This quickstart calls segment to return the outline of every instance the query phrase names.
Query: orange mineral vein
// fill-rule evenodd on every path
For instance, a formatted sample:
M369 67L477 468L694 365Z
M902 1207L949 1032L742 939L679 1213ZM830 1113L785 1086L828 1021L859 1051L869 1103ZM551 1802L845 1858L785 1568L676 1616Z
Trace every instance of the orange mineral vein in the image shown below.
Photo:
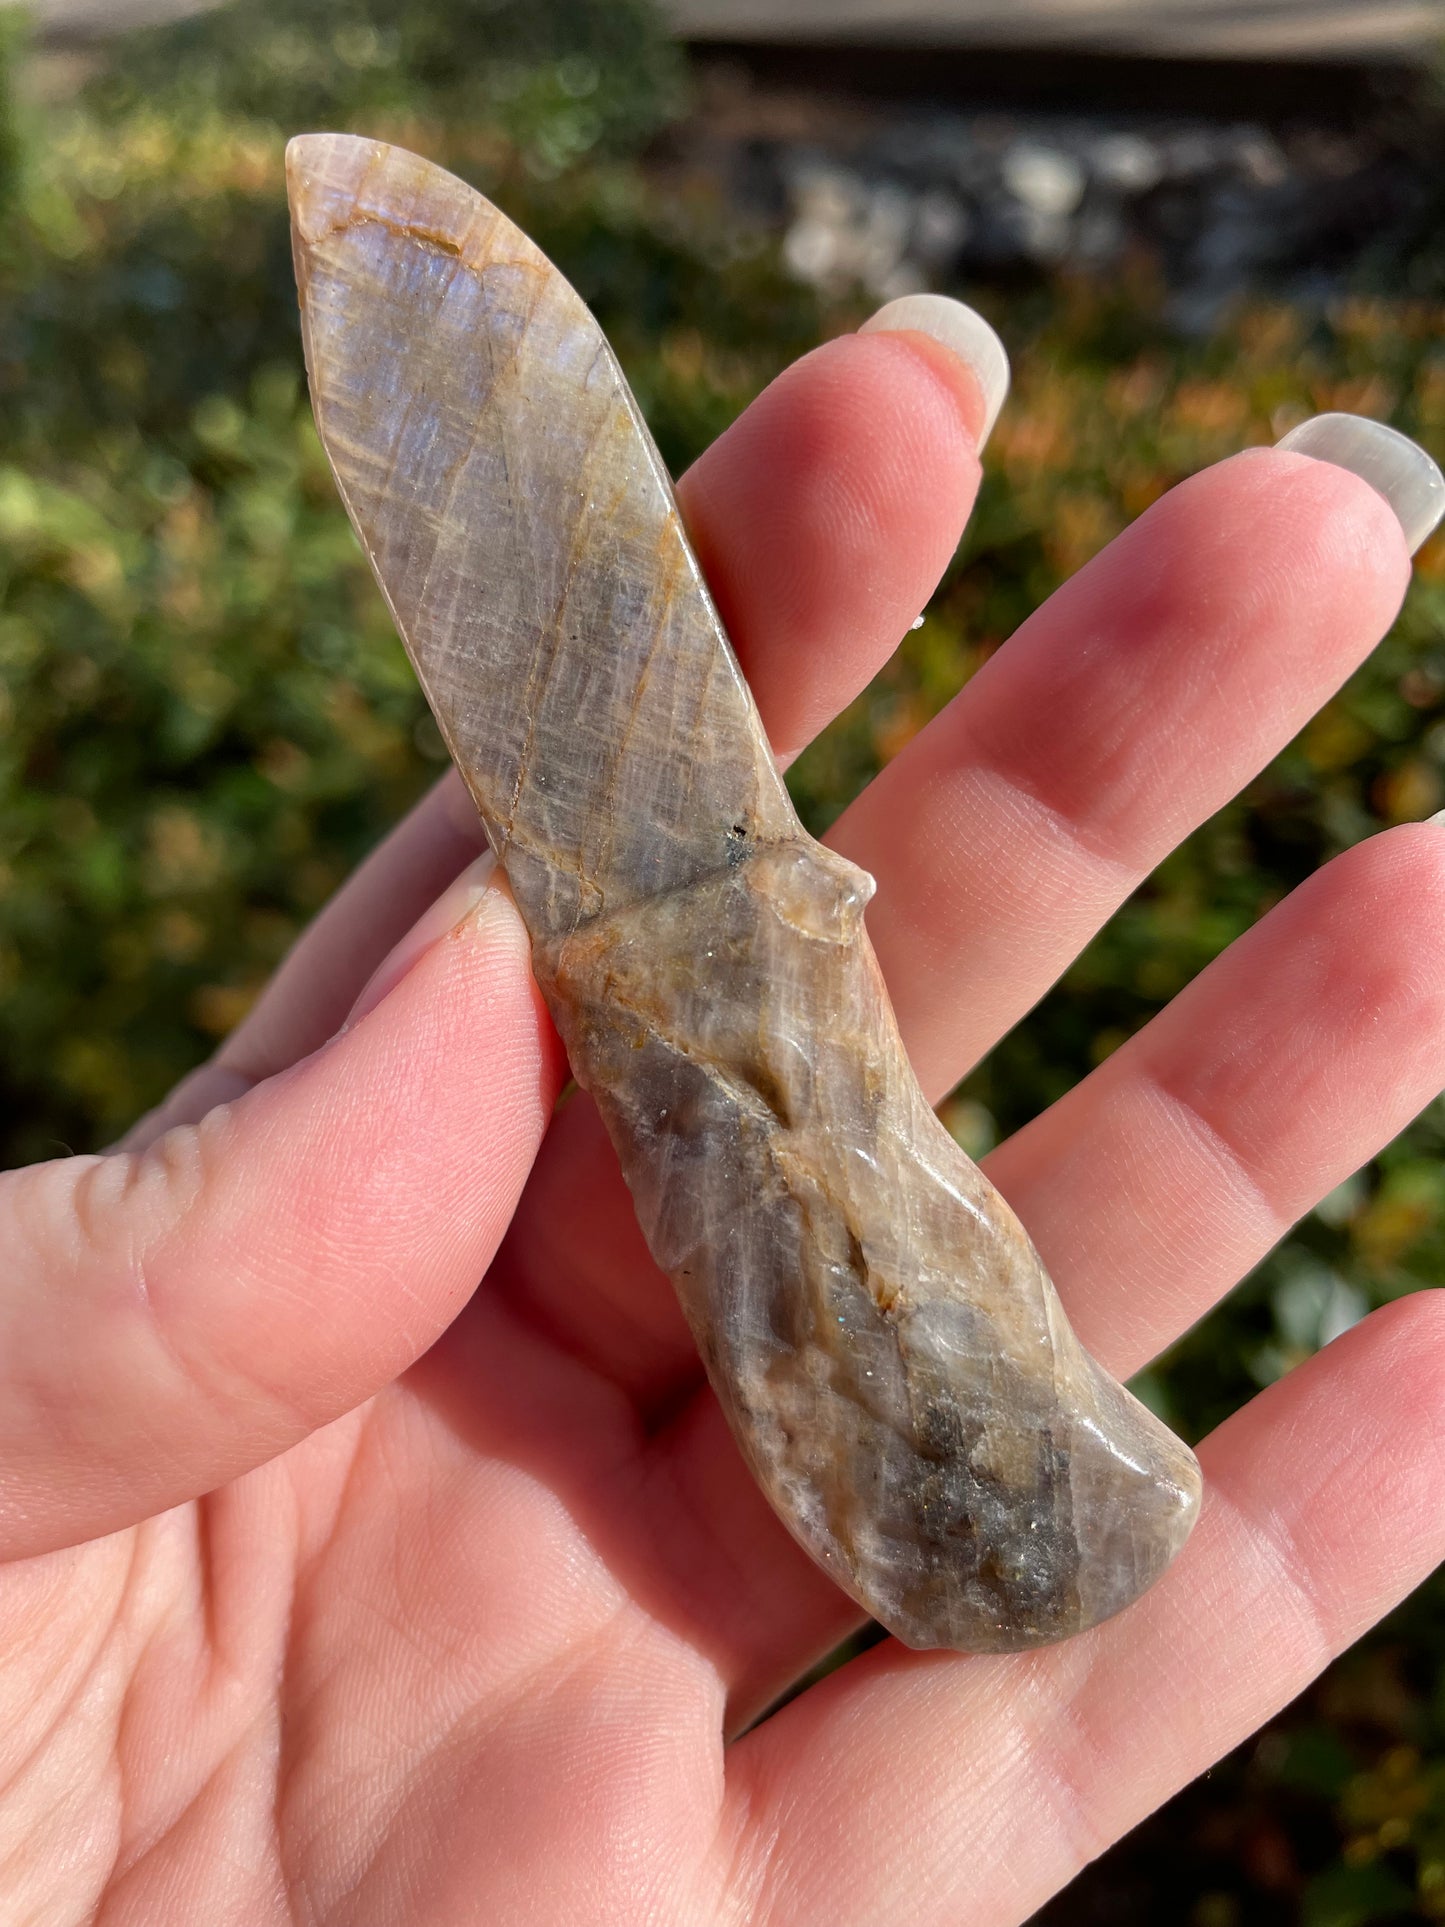
M680 522L666 472L606 340L574 290L515 226L460 180L400 149L346 135L309 135L291 143L288 167L307 362L316 420L344 498L446 741L472 793L530 931L535 973L572 1059L611 1133L651 1251L672 1278L741 1451L785 1524L842 1588L910 1646L1024 1649L1077 1632L1126 1606L1166 1568L1199 1508L1199 1472L1191 1452L1081 1349L1018 1219L936 1120L908 1065L863 919L873 880L811 840L798 822Z

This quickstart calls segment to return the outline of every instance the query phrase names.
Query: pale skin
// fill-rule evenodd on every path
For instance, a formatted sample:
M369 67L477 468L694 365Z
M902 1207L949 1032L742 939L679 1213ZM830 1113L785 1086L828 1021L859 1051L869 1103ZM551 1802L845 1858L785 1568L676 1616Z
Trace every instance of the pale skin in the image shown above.
M1445 1551L1445 1306L1427 1292L1375 1313L1204 1441L1205 1512L1177 1566L1122 1618L1030 1657L917 1656L885 1641L749 1731L755 1714L857 1623L857 1611L792 1543L738 1461L667 1283L649 1263L595 1114L584 1099L551 1114L567 1071L529 975L525 936L503 891L443 893L481 837L453 778L402 823L304 937L242 1030L116 1153L28 1168L0 1186L0 1913L12 1923L745 1923L747 1927L1019 1923L1107 1844L1256 1727L1430 1571ZM1303 456L1255 450L1177 488L1055 596L845 814L831 840L880 879L869 921L922 1083L938 1098L1039 996L1144 874L1280 749L1379 640L1401 603L1410 564L1389 507L1354 475ZM988 1166L1036 1239L1084 1341L1119 1375L1135 1371L1214 1304L1296 1219L1397 1132L1445 1082L1445 829L1393 828L1327 865ZM922 336L875 334L830 343L779 380L684 479L683 508L780 756L796 754L887 657L946 566L974 497L979 396L968 375Z

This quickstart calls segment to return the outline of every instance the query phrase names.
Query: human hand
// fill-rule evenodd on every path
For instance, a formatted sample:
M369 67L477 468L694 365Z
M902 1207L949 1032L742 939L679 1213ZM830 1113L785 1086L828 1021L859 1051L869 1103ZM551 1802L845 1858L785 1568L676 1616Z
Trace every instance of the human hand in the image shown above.
M1203 1445L1204 1517L1176 1567L1123 1617L1062 1646L1016 1658L913 1655L885 1641L737 1740L730 1737L856 1623L856 1610L788 1538L736 1456L670 1288L648 1259L594 1109L576 1099L551 1116L566 1070L529 976L525 933L488 874L471 806L449 778L397 830L317 921L241 1031L114 1155L33 1166L0 1186L0 1892L14 1920L417 1922L1003 1923L1022 1920L1086 1860L1265 1719L1426 1573L1445 1551L1442 1300L1426 1293L1380 1311L1241 1412ZM880 878L869 922L915 1064L937 1098L1026 1011L1141 877L1290 738L1389 626L1408 578L1406 547L1387 504L1353 474L1298 455L1254 450L1177 488L1056 595L844 815L830 841ZM1338 859L1277 908L1100 1069L988 1161L1049 1264L1082 1339L1117 1374L1138 1370L1445 1083L1445 832L1428 823L1388 831ZM929 594L956 543L977 484L978 388L943 349L914 333L836 340L785 374L685 478L683 508L780 756L792 756L868 680Z

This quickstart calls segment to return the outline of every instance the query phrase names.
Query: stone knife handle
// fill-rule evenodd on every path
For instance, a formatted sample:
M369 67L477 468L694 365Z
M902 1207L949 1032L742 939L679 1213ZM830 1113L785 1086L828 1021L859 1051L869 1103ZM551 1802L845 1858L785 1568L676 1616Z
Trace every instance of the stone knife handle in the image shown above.
M790 1530L846 1591L910 1646L1023 1649L1079 1631L1128 1604L1160 1573L1188 1534L1199 1504L1199 1471L1189 1450L1081 1349L1018 1219L940 1125L911 1073L863 921L873 880L811 839L799 824L680 524L669 480L610 350L580 298L522 234L472 189L421 159L377 142L323 134L292 142L288 165L307 360L316 419L341 491L447 742L474 797L532 935L534 971L571 1056L613 1139L652 1253L673 1280L742 1453Z

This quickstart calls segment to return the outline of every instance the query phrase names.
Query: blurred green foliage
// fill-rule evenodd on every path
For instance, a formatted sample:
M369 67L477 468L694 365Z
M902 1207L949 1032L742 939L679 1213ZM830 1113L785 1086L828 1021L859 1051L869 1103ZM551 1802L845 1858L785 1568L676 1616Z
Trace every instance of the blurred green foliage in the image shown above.
M636 154L683 101L683 73L641 0L445 0L399 10L374 0L272 1L129 37L104 75L59 105L0 90L0 1145L14 1161L97 1147L156 1099L236 1022L300 927L442 764L442 750L334 495L306 408L282 189L283 137L307 124L355 125L420 147L482 185L561 263L608 328L670 462L683 467L785 362L857 312L825 313L781 272L771 247L704 190L663 191ZM1315 316L1260 302L1199 343L1172 337L1144 270L1131 283L970 292L1004 327L1019 373L971 533L920 631L793 773L799 805L817 828L938 709L1048 592L1176 479L1313 411L1343 407L1390 419L1440 453L1445 442L1445 312L1419 302L1359 297ZM1445 1917L1445 1646L1438 1585L1428 1588L1263 1736L1107 1858L1058 1905L1057 1919L1162 1919L1202 1927L1295 1920L1322 1927ZM1382 825L1425 815L1445 802L1445 539L1434 540L1391 638L1269 771L1171 858L947 1108L952 1128L977 1153L1075 1082L1318 863ZM1445 1254L1445 1111L1438 1106L1309 1217L1224 1309L1146 1378L1145 1395L1195 1436L1371 1307L1440 1277Z
M681 100L681 56L659 32L648 0L557 4L557 0L451 0L451 4L399 7L386 0L248 0L247 4L132 37L124 55L91 90L90 105L111 120L142 107L185 121L252 118L296 132L304 127L410 117L419 111L436 121L487 126L527 150L533 164L551 169L599 151L630 151L651 134Z

